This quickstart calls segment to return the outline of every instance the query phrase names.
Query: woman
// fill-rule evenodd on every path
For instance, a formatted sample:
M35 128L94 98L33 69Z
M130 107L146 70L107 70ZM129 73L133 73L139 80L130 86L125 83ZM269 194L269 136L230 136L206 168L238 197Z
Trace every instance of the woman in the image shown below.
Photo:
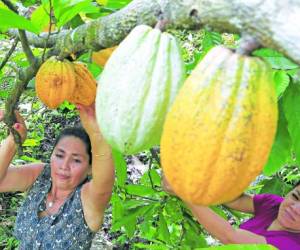
M252 218L240 225L240 228L234 228L225 220L208 207L187 203L193 214L201 225L211 234L220 241L225 244L260 244L267 243L272 245L281 250L300 250L300 182L295 185L292 191L287 194L285 198L276 195L268 194L263 194L251 196L246 194L243 194L232 202L225 204L228 207L243 212L255 214ZM167 180L163 177L163 187L169 193L174 194Z
M95 119L95 106L86 107L78 105L82 125L84 129L76 128L64 130L57 140L51 155L50 164L41 163L27 164L20 167L9 166L16 152L16 146L12 133L5 139L0 148L0 192L24 191L29 190L26 198L18 213L15 228L15 235L20 241L20 249L89 249L94 236L101 226L105 209L110 199L114 181L114 168L111 153L111 149L104 140ZM16 112L17 122L14 127L24 141L26 137L26 126L21 116ZM0 110L0 122L5 114ZM89 174L93 174L91 181L87 178Z

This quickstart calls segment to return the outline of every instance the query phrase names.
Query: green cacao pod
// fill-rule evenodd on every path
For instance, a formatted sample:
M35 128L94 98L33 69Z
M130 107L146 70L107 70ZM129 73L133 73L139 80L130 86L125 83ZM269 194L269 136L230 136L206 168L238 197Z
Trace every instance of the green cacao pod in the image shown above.
M185 201L197 204L206 205L219 204L233 200L243 192L261 171L268 158L276 130L277 120L277 103L270 66L258 58L241 55L220 46L212 49L196 67L179 92L166 118L161 143L161 160L164 173L173 190Z
M73 94L76 84L75 74L73 64L67 60L59 61L54 56L45 61L39 69L36 75L35 84L36 91L37 95L43 103L47 106L52 109L56 108L64 101L70 98Z
M144 25L140 25L133 29L112 54L107 62L99 79L96 100L96 109L97 119L104 137L111 146L116 149L125 154L133 154L159 144L165 116L177 93L185 77L185 73L184 66L179 47L174 37L157 29Z

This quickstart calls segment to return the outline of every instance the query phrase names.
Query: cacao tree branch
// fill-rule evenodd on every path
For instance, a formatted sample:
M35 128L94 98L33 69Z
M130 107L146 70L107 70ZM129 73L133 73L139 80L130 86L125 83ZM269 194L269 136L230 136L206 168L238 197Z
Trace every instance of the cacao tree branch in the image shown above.
M6 64L13 52L14 52L17 45L19 41L18 37L17 39L16 37L10 49L6 55L5 56L0 66L0 72L2 69Z
M35 60L35 63L27 68L23 69L20 69L17 76L16 83L14 88L7 99L5 103L5 112L4 123L8 126L9 130L13 133L15 141L19 145L18 149L19 155L21 152L21 139L19 135L12 127L16 121L16 119L14 111L16 110L18 102L22 93L26 87L29 81L35 76L38 69L41 64L41 60Z
M269 47L278 50L300 65L300 29L297 21L300 14L300 2L292 0L281 1L271 0L255 0L251 1L235 0L230 1L224 0L134 0L124 8L112 14L83 25L72 31L65 31L52 37L48 44L54 49L53 53L59 54L60 50L65 47L65 53L75 53L79 51L85 51L89 49L97 50L118 44L128 33L132 29L139 24L147 24L151 26L155 25L160 14L163 13L164 19L168 20L168 26L188 28L186 29L204 26L219 31L248 34L256 39L258 43L265 47ZM37 47L43 47L44 43L45 35L38 37L31 34L29 37L29 43Z
M36 62L36 59L30 47L27 39L26 34L24 30L19 30L19 36L22 46L24 52L29 63L33 66L35 66Z

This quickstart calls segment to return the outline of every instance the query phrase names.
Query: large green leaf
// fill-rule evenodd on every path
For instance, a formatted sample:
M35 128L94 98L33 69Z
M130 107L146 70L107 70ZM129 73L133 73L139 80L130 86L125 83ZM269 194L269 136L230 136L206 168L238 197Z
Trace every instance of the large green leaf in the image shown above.
M294 84L290 84L283 97L283 108L285 116L287 120L288 131L292 141L292 145L295 152L296 158L298 163L300 163L300 125L299 127L300 121L300 85L295 83Z
M272 146L271 152L268 159L263 171L265 175L269 175L268 176L273 174L277 171L290 159L291 155L292 142L287 128L287 122L283 112L281 102L279 104L279 117L278 121L277 130L274 142Z
M35 33L39 33L39 29L29 20L13 12L13 11L1 8L0 9L0 30L2 31L6 31L11 28L15 28L23 30L26 30Z
M266 179L260 182L260 184L263 184L263 187L261 188L260 193L266 193L275 194L280 196L284 196L286 190L288 186L281 179L276 176L270 179Z
M163 214L163 213L160 212L159 214L158 229L158 238L164 241L164 242L171 243L170 240L170 232L169 232L167 223Z
M49 7L41 5L36 9L34 11L31 16L31 22L36 26L39 31L40 32L44 30L49 24L50 23L50 19L49 15L46 11L46 10L49 11Z
M120 9L124 7L133 0L107 0L106 5L107 8L115 9L117 9L115 10Z
M133 185L131 184L126 186L126 190L128 194L142 196L151 196L155 194L157 192L150 187L145 186L141 185Z
M57 26L58 28L64 25L78 14L81 13L97 13L100 11L98 7L94 6L91 1L92 0L69 0L67 1L55 0L53 4L55 17L57 18Z
M290 69L294 69L300 67L285 57L280 53L272 49L266 48L262 48L264 49L260 49L253 52L253 55L258 56L263 58L271 64L272 68L277 69L285 69L283 70Z
M112 150L112 153L115 167L116 171L117 182L116 180L116 182L118 186L123 187L125 186L125 184L127 177L127 165L125 160L122 154L119 152L115 150Z
M275 71L273 77L275 83L276 93L276 94L279 99L284 92L288 86L290 82L290 78L288 74L285 71L281 70L277 70L279 71Z

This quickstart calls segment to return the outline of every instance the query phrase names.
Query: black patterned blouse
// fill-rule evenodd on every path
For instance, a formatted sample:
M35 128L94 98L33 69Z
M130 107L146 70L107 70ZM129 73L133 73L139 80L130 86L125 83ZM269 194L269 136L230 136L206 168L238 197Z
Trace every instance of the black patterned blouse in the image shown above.
M58 212L55 214L39 218L38 213L46 210L46 195L50 190L52 181L50 171L50 165L47 164L29 191L28 195L19 210L16 220L14 233L16 238L20 241L19 250L29 250L42 249L49 250L54 249L58 250L63 249L72 249L76 250L81 249L90 249L93 238L95 234L87 225L84 218L83 210L80 195L82 184L78 186L74 192L60 208Z

